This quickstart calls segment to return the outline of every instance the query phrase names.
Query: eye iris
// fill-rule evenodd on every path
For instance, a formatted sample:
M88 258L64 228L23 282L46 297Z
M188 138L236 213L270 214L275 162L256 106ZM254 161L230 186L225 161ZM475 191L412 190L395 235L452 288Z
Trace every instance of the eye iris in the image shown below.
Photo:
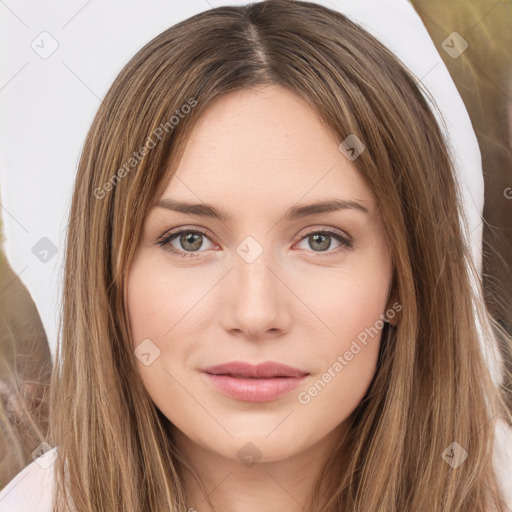
M195 251L201 247L202 243L202 235L197 233L190 233L190 232L180 236L180 242L182 245L182 247L188 250ZM187 244L192 244L192 247L187 247Z
M328 235L317 233L318 234L311 235L309 238L310 241L318 242L319 240L323 239L323 244L321 240L321 247L318 248L321 250L325 250L329 248L330 244L330 235Z

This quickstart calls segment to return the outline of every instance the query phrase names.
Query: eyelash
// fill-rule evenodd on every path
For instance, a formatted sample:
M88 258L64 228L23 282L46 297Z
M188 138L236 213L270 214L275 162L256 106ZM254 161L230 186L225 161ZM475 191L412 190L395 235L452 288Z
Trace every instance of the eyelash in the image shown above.
M166 234L157 241L157 244L173 254L185 257L200 257L202 251L182 251L173 247L170 243L172 241L183 233L192 233L201 234L209 239L208 234L204 230L197 228L192 229L183 229L179 231ZM315 230L307 233L296 243L298 243L312 235L317 234L327 235L331 236L342 245L335 250L327 252L327 255L335 254L343 250L350 249L353 247L353 243L347 238L332 230ZM310 251L310 252L324 256L321 251Z

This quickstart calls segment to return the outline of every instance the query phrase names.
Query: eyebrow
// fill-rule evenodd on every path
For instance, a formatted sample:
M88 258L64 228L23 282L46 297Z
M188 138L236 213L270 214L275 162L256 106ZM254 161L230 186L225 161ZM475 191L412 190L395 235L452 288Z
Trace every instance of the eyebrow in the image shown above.
M287 221L299 219L307 216L349 209L353 209L364 213L369 214L368 209L358 202L348 200L332 199L300 206L293 206L288 209L284 215L283 220ZM186 214L213 218L225 222L229 222L232 218L224 211L206 203L189 203L168 198L160 199L154 206Z

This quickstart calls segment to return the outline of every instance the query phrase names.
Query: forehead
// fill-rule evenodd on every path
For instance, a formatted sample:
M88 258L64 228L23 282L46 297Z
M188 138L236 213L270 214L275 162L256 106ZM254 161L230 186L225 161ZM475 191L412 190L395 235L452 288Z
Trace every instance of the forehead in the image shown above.
M348 200L359 200L371 209L374 202L373 195L359 174L356 167L337 149L341 140L304 99L291 91L280 86L270 85L231 93L220 98L205 111L192 130L175 173L161 197L172 197L181 200L230 203L239 203L247 209L252 205L262 207L274 204L299 202L302 197L307 202L319 199L338 197Z

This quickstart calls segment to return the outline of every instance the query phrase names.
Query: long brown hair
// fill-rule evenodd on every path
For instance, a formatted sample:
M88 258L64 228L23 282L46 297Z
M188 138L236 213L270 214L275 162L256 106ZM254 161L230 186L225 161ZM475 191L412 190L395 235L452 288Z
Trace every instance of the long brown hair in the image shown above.
M152 402L137 374L126 307L126 278L149 209L172 177L194 123L215 100L235 90L276 83L305 98L342 141L354 133L367 149L353 162L377 198L394 262L394 294L402 306L400 322L386 331L376 374L366 395L352 415L347 438L326 463L306 510L388 512L411 510L433 512L482 511L491 505L505 511L491 463L495 420L500 417L510 424L512 415L490 375L480 343L479 322L491 340L497 328L470 284L475 273L458 219L462 208L450 156L437 122L414 76L381 43L344 15L316 4L289 0L271 0L239 7L219 7L196 15L169 28L142 48L124 67L103 100L84 144L74 190L67 239L61 328L51 386L50 442L59 448L55 464L59 499L66 494L79 512L187 511L182 470L187 463L172 440L168 421ZM467 460L455 469L441 455L455 442L468 452Z

